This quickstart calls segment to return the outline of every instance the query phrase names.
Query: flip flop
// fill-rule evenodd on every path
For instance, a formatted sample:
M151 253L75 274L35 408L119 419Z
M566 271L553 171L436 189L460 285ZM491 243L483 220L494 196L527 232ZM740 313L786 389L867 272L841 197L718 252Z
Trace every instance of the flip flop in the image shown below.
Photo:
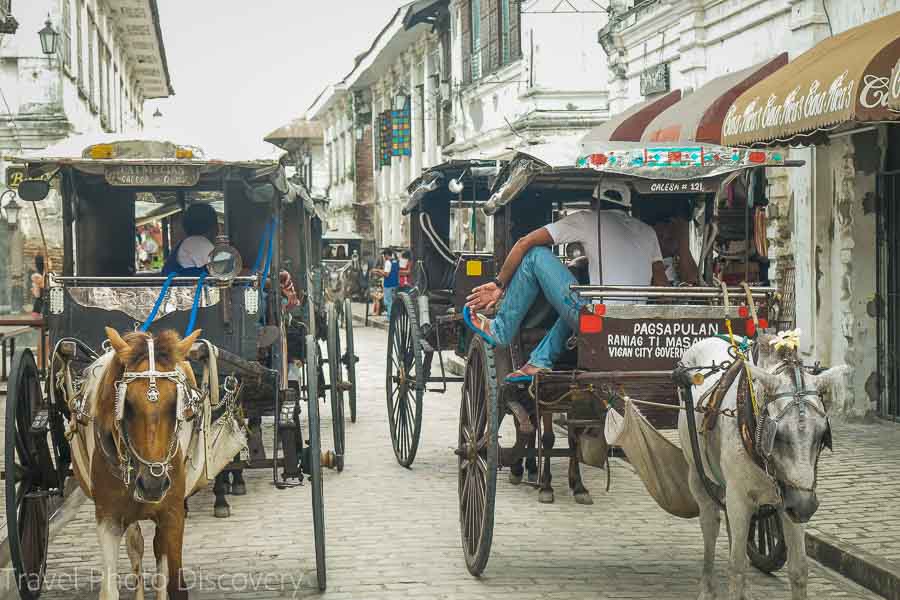
M522 369L517 369L506 376L504 380L507 383L529 383L533 382L534 374L529 375L523 372ZM539 369L537 373L542 373L547 371L547 369Z
M468 306L463 308L463 320L467 327L482 338L487 343L493 347L498 345L496 341L481 328L475 325L472 312ZM484 317L475 313L474 317L479 319L482 323L488 320Z

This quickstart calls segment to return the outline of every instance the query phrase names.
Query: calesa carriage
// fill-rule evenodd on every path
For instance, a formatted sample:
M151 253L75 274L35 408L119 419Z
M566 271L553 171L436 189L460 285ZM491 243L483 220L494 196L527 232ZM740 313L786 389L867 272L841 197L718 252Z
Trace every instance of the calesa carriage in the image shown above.
M412 277L413 287L399 291L394 300L389 323L386 383L389 424L393 448L397 461L405 467L411 466L416 456L422 427L424 393L429 392L447 392L447 382L461 382L461 377L448 375L440 352L447 349L465 357L469 334L462 321L461 313L466 298L473 288L492 279L496 270L493 254L485 250L485 240L478 237L477 212L489 197L490 187L503 165L495 161L453 161L434 167L412 182L408 188L410 199L402 212L410 218Z
M40 594L47 561L50 519L72 487L66 481L80 471L79 483L94 497L109 490L89 489L91 452L96 442L118 483L106 487L132 490L141 480L172 472L175 459L185 460L187 495L225 468L262 467L271 469L274 482L280 489L309 482L318 585L326 588L322 463L319 426L316 326L311 305L306 274L311 246L311 223L317 219L314 204L305 189L289 182L277 160L220 160L195 147L166 140L121 136L88 144L69 142L39 158L18 158L28 171L19 193L25 200L41 202L54 187L61 197L65 254L62 264L52 265L44 304L52 351L44 384L32 353L26 349L15 355L6 410L5 483L9 549L21 598L36 598ZM223 219L206 269L141 272L135 261L135 202L155 202L162 224L163 247L173 252L182 237L180 213L197 203L214 202ZM175 433L159 432L157 437L174 440L164 459L148 460L128 422L135 417L134 394L152 405L176 388L178 393ZM129 346L146 348L148 367L124 372L115 387L115 436L105 439L97 421L111 416L94 410L91 390L103 385L96 376L114 355L123 362ZM202 338L185 350L183 367L162 368L169 339L195 339L202 329ZM261 425L263 416L275 416L270 457L265 456Z
M578 326L554 369L536 374L530 383L507 383L507 375L521 367L557 316L540 295L509 347L493 346L477 335L469 342L460 411L458 444L460 528L467 569L476 576L486 568L492 541L498 468L520 468L524 458L537 463L538 477L528 479L541 488L541 500L552 501L550 457L570 457L569 479L577 502L591 503L578 471L578 461L604 467L609 453L603 433L609 408L623 409L623 399L641 400L643 414L658 428L672 428L678 420L679 388L673 382L673 372L685 386L701 380L703 375L678 369L681 354L698 339L721 336L734 341L743 352L774 315L778 297L756 268L765 251L757 246L766 235L754 209L765 203L762 166L791 166L780 152L753 151L712 146L641 145L622 143L585 149L582 155L564 159L520 153L504 167L483 210L493 218L495 263L483 271L489 277L499 267L519 238L555 220L562 213L587 208L597 191L614 190L619 198L629 196L635 217L674 214L678 205L687 206L699 254L700 285L687 287L617 286L590 285L581 251L558 248L557 255L569 265L579 283L571 288L570 300L580 312ZM773 509L758 512L749 548L754 564L769 571L784 563L784 546ZM554 448L549 415L563 415L570 442L568 449ZM514 415L516 445L501 447L498 433L506 415ZM696 434L694 406L687 395L680 401Z

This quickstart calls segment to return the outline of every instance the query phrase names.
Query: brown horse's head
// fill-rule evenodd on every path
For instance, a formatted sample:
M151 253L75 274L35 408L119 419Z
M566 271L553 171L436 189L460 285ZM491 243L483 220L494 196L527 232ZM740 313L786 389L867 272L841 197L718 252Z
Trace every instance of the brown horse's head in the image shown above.
M172 484L172 472L178 463L177 433L179 418L179 387L194 379L189 372L181 382L169 377L156 377L152 382L148 374L152 371L158 373L176 372L200 334L200 329L182 340L176 332L169 330L152 337L144 333L128 333L123 337L114 329L106 328L107 337L116 354L117 368L110 369L104 387L105 407L97 413L102 430L116 438L120 453L127 453L133 467L134 499L140 502L151 503L161 502ZM151 338L154 364L151 365ZM124 391L124 398L117 398ZM127 383L123 391L122 382Z

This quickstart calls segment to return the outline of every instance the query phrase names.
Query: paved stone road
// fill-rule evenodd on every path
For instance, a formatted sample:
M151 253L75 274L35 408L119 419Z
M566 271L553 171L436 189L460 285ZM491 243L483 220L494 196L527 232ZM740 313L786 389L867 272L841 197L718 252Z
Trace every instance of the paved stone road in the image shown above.
M613 490L604 494L605 473L586 468L586 484L594 491L595 506L577 506L563 488L557 487L557 504L538 505L534 489L510 486L501 472L493 552L485 576L475 580L466 572L460 549L457 515L455 460L450 450L456 434L458 386L445 396L433 394L426 398L422 444L412 470L398 467L391 452L384 403L385 332L359 328L360 422L348 427L348 461L344 473L327 472L325 490L329 587L324 597L335 599L457 598L478 599L695 598L702 550L699 524L670 517L658 508L623 461L613 461ZM193 499L185 546L186 567L195 586L193 599L267 599L316 596L309 489L274 490L267 470L250 475L248 496L232 498L233 517L226 521L212 518L212 496L208 491ZM93 506L87 502L71 525L51 543L47 600L98 597L92 579L100 563L93 525ZM871 593L815 564L811 565L810 598L875 598ZM751 578L760 597L789 598L785 574L770 578L754 572ZM151 526L146 525L146 570L153 573ZM564 464L560 460L554 467L554 479L564 486ZM327 414L323 423L323 440L331 439ZM719 547L723 556L728 545L723 533ZM120 571L129 571L123 548ZM717 569L724 580L724 562Z

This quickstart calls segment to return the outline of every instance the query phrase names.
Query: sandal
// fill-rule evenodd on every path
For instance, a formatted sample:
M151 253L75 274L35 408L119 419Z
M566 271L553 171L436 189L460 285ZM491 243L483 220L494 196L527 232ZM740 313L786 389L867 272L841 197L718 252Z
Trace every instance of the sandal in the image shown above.
M489 327L491 320L479 314L473 314L469 307L467 306L463 308L463 320L467 327L482 338L487 343L491 346L498 346L497 342L489 333Z
M513 371L506 376L504 380L507 383L529 383L533 382L534 374L527 374L522 369L518 369ZM538 369L537 373L543 373L548 371L548 369Z

